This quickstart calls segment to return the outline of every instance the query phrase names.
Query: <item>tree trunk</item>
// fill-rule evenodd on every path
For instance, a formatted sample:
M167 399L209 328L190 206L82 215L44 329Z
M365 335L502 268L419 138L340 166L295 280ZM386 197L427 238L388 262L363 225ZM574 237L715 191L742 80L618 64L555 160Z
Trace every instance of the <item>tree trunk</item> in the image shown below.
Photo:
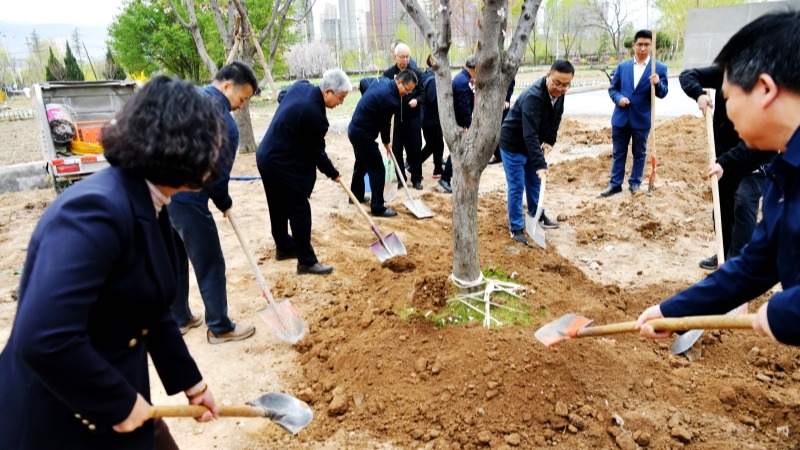
M452 207L453 227L452 234L453 248L459 250L454 252L453 273L455 277L464 282L476 281L480 276L480 261L478 243L478 223L477 219L478 193L480 178L480 172L468 169L469 162L465 162L460 158L452 158L453 168L453 182Z
M250 103L249 101L244 103L242 108L234 113L234 117L237 123L239 130L240 139L239 144L239 153L251 153L256 151L258 144L254 136L254 132L249 107ZM244 52L245 63L252 66L252 54L250 53Z

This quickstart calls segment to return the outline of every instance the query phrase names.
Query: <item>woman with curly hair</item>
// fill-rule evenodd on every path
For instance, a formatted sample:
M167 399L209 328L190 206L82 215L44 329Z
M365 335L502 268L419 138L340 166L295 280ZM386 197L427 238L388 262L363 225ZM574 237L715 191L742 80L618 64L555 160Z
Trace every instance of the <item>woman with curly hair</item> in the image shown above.
M188 82L161 76L151 80L127 102L115 120L103 130L102 140L110 167L83 180L63 192L44 212L30 240L19 292L19 305L9 340L0 357L0 407L5 413L0 425L0 448L17 449L121 449L176 448L163 421L149 421L148 354L168 394L184 391L190 403L210 408L199 420L208 421L218 415L214 399L187 348L169 309L176 292L176 261L173 232L165 207L173 193L201 188L213 173L225 126L219 107Z

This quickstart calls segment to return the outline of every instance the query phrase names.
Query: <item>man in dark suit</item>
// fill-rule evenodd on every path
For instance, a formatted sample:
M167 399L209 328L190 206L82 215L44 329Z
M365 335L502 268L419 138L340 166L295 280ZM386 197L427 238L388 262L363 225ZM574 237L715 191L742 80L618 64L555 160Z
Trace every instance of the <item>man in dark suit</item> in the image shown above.
M410 49L405 43L398 43L394 49L394 55L396 64L386 70L382 75L392 81L399 72L405 70L412 71L416 76L418 82L412 92L402 98L400 109L394 117L394 129L392 143L392 150L400 168L406 167L403 151L405 149L411 180L411 185L418 190L423 190L422 182L421 135L421 115L422 105L425 99L425 95L422 82L422 74L417 68L410 65ZM403 170L402 175L406 179L405 171Z
M334 267L319 263L310 241L312 220L309 198L315 185L317 168L337 184L341 179L339 172L333 165L325 151L325 138L329 125L326 115L326 108L332 109L343 103L352 86L346 74L341 69L333 69L325 72L318 86L314 86L307 81L299 81L287 89L264 137L256 153L257 164L268 202L272 236L276 244L276 259L280 260L297 258L297 274L330 274ZM288 234L287 223L291 226L292 234Z
M667 69L663 63L656 62L656 73L651 75L650 51L653 45L651 30L639 30L634 37L635 57L619 64L616 70L609 89L609 95L616 105L612 117L612 142L613 142L611 175L608 188L601 192L601 196L606 197L622 192L629 142L631 146L633 159L632 170L629 179L629 190L633 193L639 192L644 169L646 154L646 144L651 126L651 107L650 86L655 85L655 95L659 98L664 98L668 92Z
M387 152L392 151L390 140L391 118L400 109L400 99L413 92L418 80L413 71L403 70L394 77L393 81L373 83L358 102L348 128L348 137L354 149L355 159L351 191L359 201L366 202L364 176L368 174L372 193L371 204L371 215L382 217L392 217L397 215L397 211L387 208L384 204L383 194L385 179L385 168L376 140L379 134Z
M150 383L147 366L151 360L168 395L185 392L191 404L209 407L201 422L218 415L213 397L186 346L170 310L177 288L177 255L166 205L173 193L201 188L215 164L225 124L213 100L199 92L191 83L161 76L153 78L128 100L114 122L103 129L103 143L110 168L100 171L64 191L45 211L31 237L20 286L16 317L6 346L0 356L0 407L4 411L0 426L0 449L131 449L176 448L162 420L149 420Z
M503 165L508 187L507 194L507 206L511 236L514 241L527 244L527 239L524 234L524 221L522 199L523 189L526 194L528 215L534 216L537 209L541 183L540 179L547 173L547 164L544 157L545 150L549 150L555 144L564 108L564 95L574 78L574 67L568 60L556 60L547 75L532 85L521 94L512 107L502 125L500 135L500 145ZM548 218L543 211L539 220L544 228L557 228L559 223Z
M256 332L253 324L235 324L227 314L226 266L215 221L208 205L210 199L225 218L233 203L228 190L231 170L235 159L239 141L238 126L230 113L243 107L244 102L259 91L257 80L251 67L237 61L223 67L216 74L212 84L203 88L205 93L215 99L226 120L227 136L220 150L218 169L219 176L208 186L197 192L187 192L176 194L168 206L173 226L180 237L178 245L180 267L179 292L171 308L183 334L202 323L202 317L191 313L189 305L189 260L192 264L205 310L208 342L214 344L242 340L250 337Z
M750 240L756 225L759 205L765 179L765 169L774 159L777 153L748 149L739 136L727 115L725 100L722 89L723 69L713 66L686 70L681 73L679 80L683 91L690 97L696 100L701 111L705 114L708 107L714 108L714 137L717 160L709 169L709 177L715 174L719 177L719 193L722 230L716 231L722 233L724 254L726 260L739 255L742 249ZM718 266L718 259L716 254L700 261L700 267L707 270L715 270ZM715 100L711 99L703 88L715 89Z
M465 66L453 79L451 83L453 95L453 104L455 120L458 127L463 130L467 130L471 126L474 107L475 94L473 88L473 81L475 77L476 69L476 61L474 55L469 55L465 61ZM452 160L450 155L449 155L441 178L438 183L446 193L452 193L451 178L452 180Z

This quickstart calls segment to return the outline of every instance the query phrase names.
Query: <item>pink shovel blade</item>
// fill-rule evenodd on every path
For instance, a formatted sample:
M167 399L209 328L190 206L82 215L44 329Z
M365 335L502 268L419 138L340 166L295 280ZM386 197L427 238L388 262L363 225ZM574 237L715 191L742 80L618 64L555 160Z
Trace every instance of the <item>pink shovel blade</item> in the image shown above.
M287 300L281 300L268 305L267 307L257 312L258 315L274 335L284 341L294 344L301 340L304 336L307 328L305 323L302 318L292 304Z

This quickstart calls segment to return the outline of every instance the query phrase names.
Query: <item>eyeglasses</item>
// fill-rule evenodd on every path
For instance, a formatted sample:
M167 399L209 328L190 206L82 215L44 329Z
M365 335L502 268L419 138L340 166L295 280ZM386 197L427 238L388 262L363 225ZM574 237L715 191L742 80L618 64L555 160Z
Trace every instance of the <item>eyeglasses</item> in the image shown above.
M562 83L559 81L551 78L551 82L554 88L559 90L562 91L566 91L570 88L571 84L572 83Z
M410 59L410 55L396 55L396 58L404 60L408 60Z
M411 91L413 91L414 88L409 89L404 83L401 83L401 86L402 84L404 91L405 89L405 94L403 95L409 95Z

